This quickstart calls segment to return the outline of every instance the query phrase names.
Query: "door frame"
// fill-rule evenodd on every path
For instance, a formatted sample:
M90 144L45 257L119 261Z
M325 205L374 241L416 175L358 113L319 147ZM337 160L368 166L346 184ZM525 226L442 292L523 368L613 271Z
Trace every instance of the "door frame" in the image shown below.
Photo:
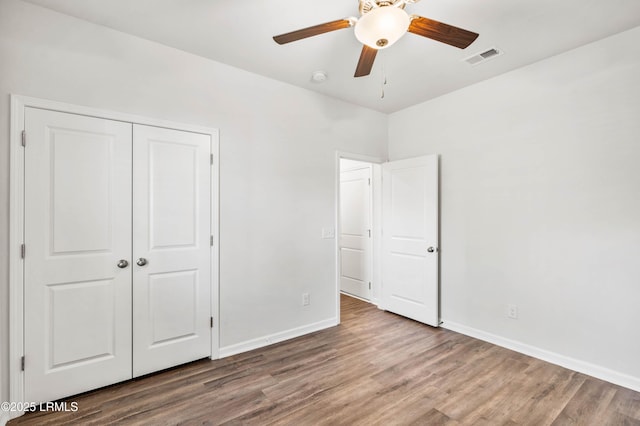
M341 273L340 238L341 229L340 224L340 159L346 159L371 163L373 167L372 174L372 201L371 199L372 210L372 289L370 302L375 305L379 304L380 284L381 272L379 259L381 254L381 177L381 164L387 160L377 157L341 151L336 151L335 162L335 196L334 203L335 207L334 216L335 239L334 243L335 269L335 294L336 324L340 324L341 320L340 307L340 277Z
M212 165L211 170L211 231L213 235L213 244L211 252L211 298L210 303L211 315L214 320L214 326L211 330L211 359L219 359L219 336L220 332L219 305L219 129L156 119L130 114L42 99L11 94L10 99L10 131L9 238L9 401L19 403L24 402L24 373L20 367L24 349L24 264L21 255L21 246L24 241L24 189L25 155L22 143L22 133L24 126L25 108L29 107L124 122L192 132L208 135L211 140ZM11 418L19 417L24 412L11 412Z

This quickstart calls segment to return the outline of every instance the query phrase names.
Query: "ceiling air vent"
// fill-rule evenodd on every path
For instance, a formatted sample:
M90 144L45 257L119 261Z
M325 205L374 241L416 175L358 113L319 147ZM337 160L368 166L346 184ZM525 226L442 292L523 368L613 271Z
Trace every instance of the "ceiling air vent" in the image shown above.
M475 65L479 64L488 60L504 54L504 52L494 47L493 47L479 53L473 55L464 59L464 61L471 65Z

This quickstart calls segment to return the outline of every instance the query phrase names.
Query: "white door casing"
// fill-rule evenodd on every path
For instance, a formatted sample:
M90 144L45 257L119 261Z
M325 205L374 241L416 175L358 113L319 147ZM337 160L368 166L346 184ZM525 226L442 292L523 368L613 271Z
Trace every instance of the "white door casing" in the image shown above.
M208 135L134 124L133 151L134 164L133 215L133 253L133 377L138 376L211 355L210 305L211 203L212 186L210 173L211 139Z
M382 308L433 326L439 326L438 242L439 201L438 166L438 155L432 155L390 162L383 164L383 235Z
M340 240L339 244L340 254L340 290L367 300L371 300L372 264L372 238L371 183L372 174L371 165L363 164L362 168L344 171L340 172Z
M25 108L25 128L29 138L29 148L25 153L25 223L24 240L27 251L24 266L24 347L29 359L25 373L25 401L49 401L131 378L131 267L118 268L119 260L131 261L131 124L38 109Z

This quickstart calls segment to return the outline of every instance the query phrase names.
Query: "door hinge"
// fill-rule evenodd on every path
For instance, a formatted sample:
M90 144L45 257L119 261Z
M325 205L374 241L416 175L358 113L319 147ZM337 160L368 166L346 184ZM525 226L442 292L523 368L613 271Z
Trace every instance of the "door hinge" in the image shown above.
M210 328L214 328L214 321L213 317L210 317Z
M370 289L371 291L372 284L371 286L371 282L368 282L369 291Z
M212 234L210 237L210 246L213 247L214 243L214 238Z
M368 178L368 184L370 187L371 183L371 178Z
M21 134L21 145L24 147L26 147L26 132L24 129Z
M20 251L21 258L24 259L26 254L26 248L25 244L21 244Z
M212 154L210 154L210 164L213 165L214 163L214 155Z
M25 371L25 356L22 356L21 359L21 371Z
M371 238L371 229L368 229L368 237Z

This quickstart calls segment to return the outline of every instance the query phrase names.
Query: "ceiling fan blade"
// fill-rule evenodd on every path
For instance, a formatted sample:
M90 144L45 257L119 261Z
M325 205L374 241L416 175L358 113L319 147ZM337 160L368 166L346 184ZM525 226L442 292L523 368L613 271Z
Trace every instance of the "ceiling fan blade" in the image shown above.
M281 45L302 39L341 29L347 28L351 26L353 21L349 19L341 19L298 30L273 37L274 41Z
M378 50L370 47L364 44L357 66L354 77L360 77L369 75L372 69Z
M469 46L479 35L479 34L423 17L417 16L413 16L408 31L409 32L425 37L463 49Z

